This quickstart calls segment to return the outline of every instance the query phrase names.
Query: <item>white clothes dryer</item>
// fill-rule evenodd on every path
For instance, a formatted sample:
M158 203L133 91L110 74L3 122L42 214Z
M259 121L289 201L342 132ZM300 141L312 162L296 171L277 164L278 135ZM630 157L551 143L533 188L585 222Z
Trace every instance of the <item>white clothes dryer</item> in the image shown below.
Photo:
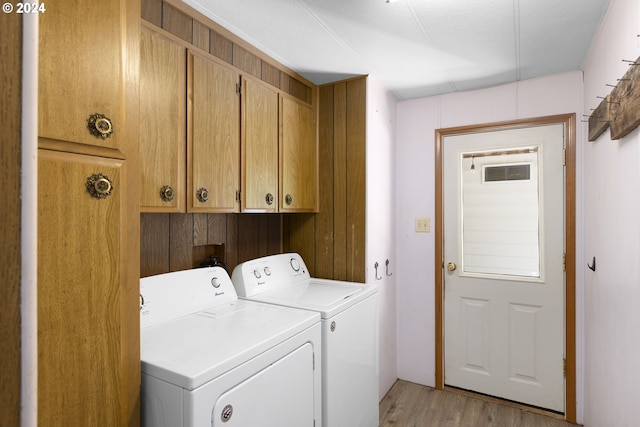
M164 274L140 279L142 397L141 406L143 427L193 427L197 426L252 427L256 426L289 427L312 427L321 425L321 331L319 314L295 309L239 300L227 272L219 266Z
M275 305L299 308L320 313L322 328L322 426L327 427L375 427L379 425L378 372L377 286L350 282L311 278L305 263L298 253L287 253L260 258L242 263L235 268L232 274L232 281L240 298L263 302Z

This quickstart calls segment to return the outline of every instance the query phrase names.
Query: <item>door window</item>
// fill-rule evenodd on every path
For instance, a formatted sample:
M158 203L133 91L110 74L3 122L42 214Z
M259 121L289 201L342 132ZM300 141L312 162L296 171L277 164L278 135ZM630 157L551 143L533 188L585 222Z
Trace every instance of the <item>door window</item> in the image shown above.
M462 264L461 275L533 281L542 279L541 252L540 237L543 233L541 221L541 184L538 178L540 147L534 146L505 150L494 150L460 153L461 169L461 240L460 245Z

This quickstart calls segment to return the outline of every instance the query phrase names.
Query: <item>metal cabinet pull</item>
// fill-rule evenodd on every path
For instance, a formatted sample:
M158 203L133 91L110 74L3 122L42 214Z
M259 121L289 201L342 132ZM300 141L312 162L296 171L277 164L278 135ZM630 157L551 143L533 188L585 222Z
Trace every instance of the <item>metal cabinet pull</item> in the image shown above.
M292 196L289 194L288 193L285 197L285 202L287 205L291 205L292 203Z
M168 185L164 185L160 190L160 197L163 202L169 202L173 200L174 198L174 191L172 187Z
M201 203L205 203L208 199L208 191L206 188L202 187L198 189L196 193L197 198Z
M96 114L91 115L87 121L87 126L91 134L98 138L104 139L108 138L112 135L114 130L112 122L109 118L99 113L94 113Z
M266 200L267 205L272 205L274 201L274 195L273 197L272 193L268 193L265 197L265 202Z
M103 199L109 196L112 192L113 188L113 184L111 180L106 176L102 174L94 174L88 177L85 185L88 193L93 197L99 199Z

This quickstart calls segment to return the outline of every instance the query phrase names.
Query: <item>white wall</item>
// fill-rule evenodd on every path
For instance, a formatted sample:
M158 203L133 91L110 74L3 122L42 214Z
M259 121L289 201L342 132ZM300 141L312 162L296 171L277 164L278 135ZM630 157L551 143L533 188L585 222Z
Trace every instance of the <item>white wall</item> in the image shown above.
M394 185L395 169L395 145L397 101L371 75L367 80L366 133L367 137L366 156L367 181L366 200L366 239L367 283L378 285L379 345L379 398L382 399L398 377L397 371L396 312L396 289L395 285L396 271L395 244L395 189ZM385 262L389 259L389 271L391 275L387 277ZM375 262L379 264L377 276L374 267Z
M584 142L586 150L585 237L585 262L595 256L597 261L595 273L585 269L585 371L584 426L640 426L640 420L640 322L640 209L640 130L636 129L623 139L612 141L608 130L594 142ZM605 96L612 90L606 84L613 84L626 73L630 66L621 60L636 60L640 54L640 2L636 0L612 0L600 30L591 48L584 67L584 114L588 114L602 101L596 96Z
M396 209L397 256L398 352L398 378L431 386L435 386L435 337L434 264L435 250L434 233L415 233L413 220L417 217L430 217L433 225L435 213L434 151L435 129L576 112L578 124L582 113L582 72L572 72L485 89L400 102L398 106ZM583 265L582 203L584 160L583 126L577 126L577 143L577 242L578 366L578 413L580 417L582 394L582 299Z

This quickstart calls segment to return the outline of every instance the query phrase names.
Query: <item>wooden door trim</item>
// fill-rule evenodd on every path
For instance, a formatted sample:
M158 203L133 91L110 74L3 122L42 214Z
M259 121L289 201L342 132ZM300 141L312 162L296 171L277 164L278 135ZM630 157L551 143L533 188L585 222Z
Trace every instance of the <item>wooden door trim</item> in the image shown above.
M463 133L484 132L554 124L564 124L565 128L565 263L565 354L566 362L565 385L565 420L576 423L576 340L575 251L576 167L576 151L575 114L565 114L512 121L448 128L436 129L435 134L435 280L435 363L435 379L437 389L444 389L444 342L443 337L444 327L443 276L444 261L443 256L443 137Z

